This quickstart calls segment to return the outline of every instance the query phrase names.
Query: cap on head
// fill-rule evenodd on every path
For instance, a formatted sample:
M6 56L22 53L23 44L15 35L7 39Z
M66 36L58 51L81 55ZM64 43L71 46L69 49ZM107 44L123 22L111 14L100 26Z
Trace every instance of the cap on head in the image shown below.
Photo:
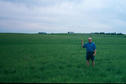
M92 40L91 36L90 38L89 36L88 40Z

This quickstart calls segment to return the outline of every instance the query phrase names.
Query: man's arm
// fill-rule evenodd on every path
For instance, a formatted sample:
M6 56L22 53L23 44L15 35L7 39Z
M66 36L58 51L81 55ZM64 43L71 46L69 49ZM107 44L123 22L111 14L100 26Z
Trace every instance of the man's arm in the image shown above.
M94 54L93 54L95 57L96 53L96 45L94 43Z
M95 57L96 53L96 50L95 48L93 56L94 55Z

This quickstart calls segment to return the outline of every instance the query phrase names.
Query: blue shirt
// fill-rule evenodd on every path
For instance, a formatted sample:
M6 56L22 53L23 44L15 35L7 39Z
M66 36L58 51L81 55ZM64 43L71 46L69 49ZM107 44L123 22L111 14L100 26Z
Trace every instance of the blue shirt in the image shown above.
M93 51L97 48L96 47L95 43L91 42L90 44L89 42L85 44L84 43L83 48L86 48L86 51L89 52L95 52Z

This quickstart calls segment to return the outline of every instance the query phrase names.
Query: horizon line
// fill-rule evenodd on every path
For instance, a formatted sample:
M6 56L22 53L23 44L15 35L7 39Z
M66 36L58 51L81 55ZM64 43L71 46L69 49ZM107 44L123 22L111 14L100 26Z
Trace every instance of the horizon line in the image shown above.
M78 33L82 34L86 34L99 33L113 33L120 34L118 33L125 34L126 34L126 33L118 32L75 32L70 31L66 32L44 32L41 33L54 34L58 34L56 33L60 34L61 33L61 34L65 33L66 34L67 33L68 35L68 32L72 32L74 34ZM26 34L37 34L42 32L0 32L1 33L13 33Z

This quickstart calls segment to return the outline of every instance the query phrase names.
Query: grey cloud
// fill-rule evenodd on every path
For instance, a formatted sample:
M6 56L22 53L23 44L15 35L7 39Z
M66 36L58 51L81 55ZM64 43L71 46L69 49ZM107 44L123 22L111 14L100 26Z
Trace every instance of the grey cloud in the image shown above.
M125 24L126 18L121 17L121 15L125 15L126 12L123 11L124 10L126 6L121 6L118 4L117 4L119 0L115 0L117 1L115 3L114 0L0 0L0 31L14 31L19 32L17 31L28 32L46 31L49 32L65 32L69 31L80 32L88 32L103 31L107 32L108 31L115 31L119 30L116 26L124 28L126 26ZM119 9L122 9L122 12L118 12L121 10ZM119 3L122 4L122 3L123 2Z

